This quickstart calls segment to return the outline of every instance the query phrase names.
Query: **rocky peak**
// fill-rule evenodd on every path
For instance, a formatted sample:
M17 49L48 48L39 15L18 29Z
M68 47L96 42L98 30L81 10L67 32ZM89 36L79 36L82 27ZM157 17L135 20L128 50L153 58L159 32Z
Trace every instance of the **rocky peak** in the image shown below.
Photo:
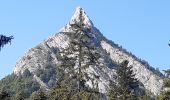
M86 13L83 9L84 8L78 7L77 7L75 12L71 18L71 19L67 25L60 30L62 32L67 32L71 31L72 27L71 25L72 25L76 24L80 26L81 24L84 28L91 29L89 30L94 31L93 27L94 29L94 27L92 22Z
M86 14L86 12L82 9L84 8L78 7L77 6L76 10L69 23L71 24L80 23L82 21L84 22L81 24L85 24L83 25L89 28L93 27L93 23L92 22Z
M136 78L143 84L145 88L155 95L159 94L160 91L163 84L162 80L158 75L154 74L152 70L149 70L147 65L142 63L135 58L136 57L127 52L125 52L123 48L121 48L113 42L106 39L97 28L94 27L92 22L81 7L77 7L75 13L72 17L68 24L61 29L60 32L49 38L41 43L35 47L27 51L24 55L16 64L16 66L14 70L14 74L18 75L22 75L26 68L27 69L36 77L34 77L37 82L43 87L48 87L48 83L47 82L42 84L43 81L40 80L38 76L35 76L39 70L45 70L51 68L55 70L56 66L58 63L57 55L61 49L61 48L65 48L69 46L69 37L66 35L62 33L67 32L72 32L73 30L72 24L78 24L82 25L86 28L90 29L90 34L92 33L93 34L95 38L93 42L96 44L101 51L102 58L99 64L103 66L103 67L94 66L87 70L87 73L94 73L98 76L100 76L99 80L98 78L94 79L96 84L99 86L99 91L103 93L106 93L108 88L109 80L114 80L113 76L115 75L115 71L117 71L112 67L115 67L113 63L113 62L118 63L122 62L123 60L127 60L129 61L129 65L133 66L133 70L136 75ZM88 81L87 84L91 87L93 87L92 82Z
M73 26L71 26L75 24L81 26L85 29L90 30L89 33L89 34L93 35L94 39L94 42L97 44L101 44L98 42L100 42L103 37L103 36L99 30L95 27L93 23L90 19L88 15L86 13L84 9L80 7L77 7L75 12L68 23L59 31L62 32L72 32Z

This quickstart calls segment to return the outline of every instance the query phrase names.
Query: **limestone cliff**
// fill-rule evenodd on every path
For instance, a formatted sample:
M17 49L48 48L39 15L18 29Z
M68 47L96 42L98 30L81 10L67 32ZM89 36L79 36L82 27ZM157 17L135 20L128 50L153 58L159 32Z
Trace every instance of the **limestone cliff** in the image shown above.
M22 75L25 69L28 69L36 78L41 86L47 89L48 89L48 87L47 83L41 83L44 82L40 80L38 76L36 76L36 72L41 69L44 70L49 66L54 65L54 66L58 64L58 61L56 56L62 48L67 48L69 44L69 37L62 33L63 32L70 32L72 31L72 27L70 24L80 21L79 16L81 11L83 18L83 23L86 27L90 29L90 34L94 35L94 40L95 44L98 44L103 56L102 56L99 64L103 66L102 68L97 66L89 68L86 73L90 73L92 72L101 77L98 79L94 77L96 85L97 84L98 84L100 92L105 93L107 92L109 80L114 80L113 76L115 75L115 67L116 67L114 63L120 63L124 60L128 60L130 62L128 66L132 65L134 73L136 73L136 78L143 84L145 88L155 95L159 94L163 84L163 82L159 75L155 74L154 69L147 64L141 61L135 56L121 48L113 42L109 40L106 39L98 29L94 26L92 22L86 14L84 10L82 8L78 7L75 13L68 24L67 24L60 30L61 31L53 36L52 36L41 43L35 47L27 51L24 55L16 64L16 66L14 72L17 75ZM88 81L87 83L91 88L92 86L92 82Z

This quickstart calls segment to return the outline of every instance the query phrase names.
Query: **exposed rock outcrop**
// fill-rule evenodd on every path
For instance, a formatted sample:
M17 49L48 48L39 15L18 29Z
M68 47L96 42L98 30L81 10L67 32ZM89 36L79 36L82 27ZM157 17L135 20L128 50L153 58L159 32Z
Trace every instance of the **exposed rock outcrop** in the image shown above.
M71 32L73 27L69 25L71 24L80 21L79 16L81 11L84 20L83 23L87 28L91 29L91 30L90 34L94 35L94 42L99 46L103 56L102 57L100 63L101 66L102 64L102 67L97 67L99 66L92 67L87 70L86 69L87 73L94 73L99 76L101 78L97 78L93 77L96 84L98 84L99 90L100 92L105 93L107 92L109 81L114 79L113 77L115 74L115 65L113 62L117 63L121 63L124 59L129 61L129 66L133 66L133 70L136 74L136 78L143 84L145 88L155 95L159 94L160 91L163 84L163 82L159 75L155 75L153 71L148 69L148 66L145 65L136 59L136 56L134 59L134 56L129 54L119 47L112 42L107 42L110 40L107 40L97 28L95 28L92 22L86 14L84 10L82 8L78 7L75 13L68 24L60 30L60 32L49 38L38 45L36 47L32 48L26 52L22 58L16 63L16 66L14 72L17 75L22 75L22 74L26 68L27 69L33 74L37 74L35 73L40 69L44 69L50 64L57 65L58 61L56 56L62 48L67 48L69 44L69 37L63 34L62 32ZM41 83L44 81L40 81L40 80L36 75L35 79L38 80L41 85L47 88L48 88L48 84L47 86L46 83ZM88 81L86 84L92 87L92 82Z

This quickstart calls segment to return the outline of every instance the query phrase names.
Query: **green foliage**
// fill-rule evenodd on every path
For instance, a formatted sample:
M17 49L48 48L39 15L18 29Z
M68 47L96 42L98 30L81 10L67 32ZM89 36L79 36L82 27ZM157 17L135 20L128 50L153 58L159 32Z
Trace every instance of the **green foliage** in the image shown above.
M1 91L0 94L0 100L10 100L10 98L11 98L9 93L5 91Z
M38 92L33 92L31 96L31 100L48 100L47 97L47 95L42 91L36 91Z
M88 89L85 85L85 81L86 83L87 79L90 79L86 74L85 70L90 66L93 65L93 66L98 64L98 58L100 57L99 52L92 43L93 39L93 37L91 34L91 30L84 25L83 22L82 13L80 13L79 18L80 19L79 22L76 22L69 25L73 26L71 28L72 32L64 32L69 38L70 43L68 48L64 48L64 49L60 51L57 57L59 64L57 65L56 72L57 84L56 88L52 91L50 93L50 97L53 99L57 99L57 100L62 98L62 100L85 100L92 99L90 100L96 99L94 95L94 94L98 94L98 92L94 93Z
M150 70L155 74L160 77L163 78L164 76L159 70L157 67L156 69L150 65L149 64L148 62L142 59L137 57L133 54L132 53L127 51L126 49L122 48L122 46L117 45L119 44L114 43L114 41L109 40L105 39L106 42L110 44L111 44L111 46L119 48L120 51L122 51L132 57L137 61L138 61L145 66L146 66L146 68Z
M150 96L151 95L146 94L142 96L139 96L138 99L141 100L156 100Z
M119 84L122 89L123 90L128 91L137 87L138 87L138 81L135 77L134 79L135 75L133 72L132 67L133 66L129 66L128 68L128 63L129 63L126 59L125 61L121 63L119 67L117 69L117 79Z
M128 68L128 63L130 63L126 60L122 62L117 68L117 73L116 71L117 75L116 82L114 82L110 81L110 86L111 88L109 92L109 99L112 100L135 100L137 99L137 95L136 97L134 90L135 92L135 88L137 88L139 83L138 82L138 81L135 77L134 79L135 75L132 70L132 68L130 65Z
M170 88L170 79L169 78L165 78L163 84L164 82L164 87L166 87Z
M7 91L10 95L10 96L14 97L18 97L20 94L21 92L23 97L24 95L24 98L28 98L32 93L33 92L39 90L40 86L39 88L39 84L34 81L33 82L33 77L31 76L29 77L17 76L14 74L10 74L12 75L9 75L4 78L0 81L0 90L3 91Z
M60 51L60 56L59 54L58 58L60 62L59 68L56 70L61 70L62 73L58 73L64 75L58 80L65 80L63 81L62 81L62 85L64 84L69 88L71 82L72 89L77 89L80 93L80 91L85 89L85 83L88 78L89 80L89 77L87 77L85 70L90 67L89 66L93 65L93 66L98 64L98 58L100 58L99 50L94 46L97 44L93 44L94 39L92 34L90 33L92 32L90 28L86 27L84 24L84 20L82 16L82 12L80 10L80 13L78 23L76 20L74 23L70 23L71 28L71 32L62 32L65 34L69 37L69 47L64 49ZM92 74L94 74L93 72ZM78 86L75 86L76 85Z
M0 35L0 51L2 47L5 47L3 46L7 44L12 42L10 41L15 38L12 36L6 37L8 36L2 35Z
M165 73L169 75L170 75L170 69L166 69L168 70L164 70Z
M17 100L25 100L23 99L28 97L28 93L27 95L23 90L21 93L21 91L17 93L16 92L14 99Z
M80 91L80 92L76 90L70 90L66 88L59 88L55 89L52 89L54 90L50 91L48 95L49 95L49 100L102 100L104 99L104 95L96 91L92 90L87 90L89 91L84 90Z
M47 83L50 88L53 88L56 84L56 69L55 65L47 64L45 67L45 69L39 69L36 73L37 77L38 77L45 83Z
M97 92L91 91L80 91L82 92L78 92L71 97L71 100L97 100L102 99L100 95L102 94Z
M49 94L49 99L52 100L69 100L70 96L69 93L70 95L70 90L69 92L67 88L57 88L55 89L54 89L50 91L49 90L48 96Z
M118 99L118 95L120 95L118 91L118 87L115 85L117 84L112 81L110 81L110 87L108 95L108 99L111 100L117 100Z
M164 86L165 90L161 92L159 96L158 95L157 100L170 100L170 78L169 77L170 73L170 69L166 70L165 71L166 76L167 74L167 78L164 79Z
M161 93L157 98L157 100L170 100L170 91L165 91L161 92Z

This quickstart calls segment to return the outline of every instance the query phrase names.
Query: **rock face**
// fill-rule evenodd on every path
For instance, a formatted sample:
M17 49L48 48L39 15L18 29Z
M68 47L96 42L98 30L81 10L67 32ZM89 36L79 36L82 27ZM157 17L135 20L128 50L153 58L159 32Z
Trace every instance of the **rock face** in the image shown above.
M93 34L95 38L94 42L99 45L100 48L103 56L101 57L100 64L104 66L102 68L97 66L93 67L90 67L87 71L87 73L92 73L92 72L101 77L97 78L93 77L95 81L96 84L98 84L99 90L100 92L105 93L107 93L109 80L114 80L113 76L115 75L115 65L113 62L117 63L121 63L124 59L129 61L129 66L133 66L133 70L136 74L136 78L143 84L145 88L155 95L159 94L160 91L163 84L163 82L160 77L160 76L154 73L155 70L147 64L142 62L138 58L121 48L117 45L111 41L107 40L101 33L93 24L82 8L78 7L75 13L68 24L60 30L60 32L49 38L38 45L36 47L32 48L26 52L22 58L16 63L16 66L14 70L14 74L18 75L22 75L25 70L26 69L27 69L33 74L35 79L38 80L39 84L44 88L48 88L48 85L44 82L43 84L42 82L38 76L36 76L36 72L41 69L43 70L48 67L46 66L53 65L57 65L58 61L56 56L62 48L67 48L69 44L69 37L63 34L62 32L70 32L72 31L71 27L73 27L69 24L73 24L80 21L79 16L81 12L84 20L83 23L87 28L91 29L91 33L89 34ZM92 82L88 81L86 84L92 87Z

